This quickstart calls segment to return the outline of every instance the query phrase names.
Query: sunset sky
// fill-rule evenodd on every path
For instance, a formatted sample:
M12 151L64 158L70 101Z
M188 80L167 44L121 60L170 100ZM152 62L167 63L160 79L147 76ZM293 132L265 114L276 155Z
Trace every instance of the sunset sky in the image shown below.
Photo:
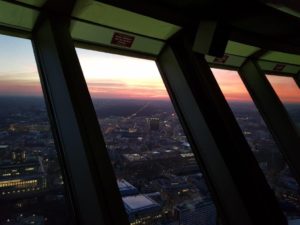
M291 102L291 103L295 102L299 103L300 101L300 89L297 85L293 78L289 77L285 77L272 75L267 75L267 77L273 88L281 100L282 101L287 102Z
M228 101L247 101L247 102L251 101L251 98L247 90L243 84L237 72L228 70L216 69L212 69L212 71L223 93Z
M77 49L77 51L84 74L89 87L92 97L103 98L120 98L143 99L168 99L168 95L164 86L158 70L154 61L134 58L123 56L80 49ZM32 49L31 42L27 40L0 35L0 95L13 96L21 95L24 96L41 96L41 89L35 61ZM236 72L217 69L212 70L222 90L228 100L233 101L250 101L250 97ZM300 102L300 90L296 85L292 78L273 76L268 77L281 98L287 102Z
M89 50L77 49L77 51L84 74L90 91L93 97L110 98L136 98L141 99L145 98L156 99L167 99L168 95L164 86L156 65L154 61L104 53L91 51Z

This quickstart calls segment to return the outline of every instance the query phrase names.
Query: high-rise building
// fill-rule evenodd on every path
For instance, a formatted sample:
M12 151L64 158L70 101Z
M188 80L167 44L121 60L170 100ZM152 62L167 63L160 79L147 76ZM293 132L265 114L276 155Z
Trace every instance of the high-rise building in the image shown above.
M160 119L158 118L148 118L147 120L149 125L149 129L152 131L158 131L160 127Z

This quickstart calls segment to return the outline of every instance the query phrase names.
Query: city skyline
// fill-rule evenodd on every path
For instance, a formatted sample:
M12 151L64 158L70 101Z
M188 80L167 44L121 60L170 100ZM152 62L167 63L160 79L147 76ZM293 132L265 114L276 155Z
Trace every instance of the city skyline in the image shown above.
M187 137L165 88L156 65L154 61L134 58L80 49L76 48L90 93L108 154L130 225L150 224L173 225L177 224L194 225L215 225L220 223L219 213L216 208L210 190L206 183L206 176L202 171ZM1 206L0 225L23 224L54 225L64 225L71 224L73 220L72 201L67 193L69 189L65 187L65 179L70 180L61 171L68 170L59 160L60 151L57 151L44 101L30 41L19 39L15 45L13 40L0 41L0 49L4 45L3 50L13 49L6 55L0 53L0 61L4 63L0 70L0 153L1 162L0 169L0 199L6 203ZM253 110L253 104L243 104L251 99L236 71L212 70L227 100L234 101L243 101L243 103L229 104L258 163L288 220L292 221L300 218L299 187L282 157L266 125L257 110ZM283 79L270 81L281 90L282 85L290 89L292 80ZM290 105L297 125L300 120L300 105ZM284 98L297 102L296 90L287 94ZM22 98L18 96L40 96ZM17 97L3 97L9 95Z
M138 99L161 100L168 100L169 96L163 83L155 61L105 53L81 49L76 49L77 53L80 58L82 68L85 73L85 78L89 85L89 91L95 98L114 99ZM32 46L29 40L1 35L0 38L1 47L0 58L1 62L0 81L0 96L42 96L42 91L32 48ZM240 78L235 71L212 69L219 83L222 83L222 91L226 92L227 99L231 101L237 101L250 102L251 99ZM300 103L300 90L292 78L273 76L267 76L269 81L271 82L275 90L284 102L289 103Z

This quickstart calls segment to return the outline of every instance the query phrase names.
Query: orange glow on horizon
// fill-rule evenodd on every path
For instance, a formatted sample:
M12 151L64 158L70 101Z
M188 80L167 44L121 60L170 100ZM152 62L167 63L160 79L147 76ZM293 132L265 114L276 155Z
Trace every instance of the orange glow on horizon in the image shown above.
M155 61L129 57L125 56L79 49L77 51L83 72L90 92L93 98L104 98L127 99L163 100L168 100L169 97L157 67Z
M39 80L38 72L36 70L35 72L23 73L9 73L5 75L0 73L0 95L7 96L41 96L42 94L42 89Z
M251 97L241 79L237 71L233 71L218 69L212 69L213 73L224 95L228 101L233 101L248 102L252 101ZM277 76L267 75L267 78L271 84L277 94L281 100L285 103L300 103L300 90L294 80L290 77Z
M226 70L220 69L212 69L212 71L219 85L219 86L223 93L227 101L246 102L250 102L252 101L251 97L239 76L239 74L235 71Z
M107 86L105 87L88 83L88 87L91 95L94 98L103 98L124 99L146 99L165 100L169 98L169 97L165 89L163 89L159 86L139 87L138 85L136 86L122 86L118 87L114 86Z
M292 77L288 77L272 75L267 75L267 78L272 86L274 90L283 103L299 103L300 101L300 89L297 85L295 81Z
M79 49L78 54L79 58L90 93L93 98L133 99L156 100L169 100L169 96L156 65L154 61L129 57L85 50ZM37 70L34 66L30 66L27 71L18 73L14 71L0 72L0 95L11 96L42 96L42 91ZM228 101L250 102L252 100L237 72L233 71L218 69L212 69L216 79L223 93ZM292 78L267 75L268 79L283 102L300 103L300 90Z

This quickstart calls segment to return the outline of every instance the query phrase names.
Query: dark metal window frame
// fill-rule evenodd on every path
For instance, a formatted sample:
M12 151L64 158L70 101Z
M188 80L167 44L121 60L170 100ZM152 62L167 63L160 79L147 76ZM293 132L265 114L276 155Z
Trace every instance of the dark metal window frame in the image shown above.
M235 68L219 65L209 65L213 68L235 71L237 72L251 97L252 100L264 120L278 147L285 161L290 168L292 173L298 184L300 184L300 167L299 163L300 155L298 150L300 145L300 138L296 129L296 128L290 118L286 109L276 93L270 83L266 78L267 74L293 78L296 84L299 76L290 74L270 72L262 70L256 60L251 59L247 59L240 68Z
M42 82L48 101L50 113L54 119L52 124L55 128L56 133L59 138L66 171L67 169L71 185L70 187L74 202L77 215L81 224L116 224L114 225L128 224L127 217L122 202L121 196L118 190L117 184L98 122L77 56L69 30L69 20L65 17L56 15L50 16L43 17L33 32L33 42Z
M300 158L300 155L297 150L300 145L300 138L296 129L287 111L268 80L265 76L270 75L293 78L297 85L297 76L294 75L271 71L266 71L262 70L256 60L251 59L247 59L240 68L235 68L219 65L210 64L211 68L221 69L235 71L238 73L252 100L266 124L280 150L280 151L287 163L291 168L293 174L300 185L300 166L298 162Z
M186 136L190 144L195 157L198 164L205 176L205 180L218 211L217 217L218 223L227 224L222 217L223 217L222 209L219 207L218 200L211 184L210 179L207 175L206 170L197 149L200 145L195 144L192 133L187 125L185 117L186 116L181 109L181 104L178 104L178 95L173 92L178 90L173 90L170 86L166 77L160 68L161 64L165 64L159 58L160 56L155 57L151 55L116 48L99 45L94 45L87 43L75 41L75 47L81 48L94 51L104 52L112 54L125 55L123 56L134 57L144 59L152 60L156 61L160 74L169 96L178 118ZM210 134L208 128L205 124L201 123L204 121L195 121L195 124L201 125L193 132L202 133L208 132L208 137ZM204 142L210 146L208 147L217 148L212 137L209 137L210 140ZM239 217L244 221L244 225L248 224L245 219L247 217ZM235 206L235 213L241 208ZM219 184L225 185L226 181L224 180ZM231 205L233 201L228 201L228 204ZM197 113L200 113L199 110L194 108ZM227 177L231 176L227 174L223 179ZM185 91L188 92L187 85ZM201 120L204 118L199 118L196 120ZM191 108L196 107L193 104ZM215 159L214 165L217 164ZM191 118L197 118L196 116Z
M184 33L182 38L177 36L167 44L158 58L157 62L163 78L173 99L174 105L178 108L189 131L193 144L197 146L194 153L198 159L202 164L207 175L218 207L224 224L262 224L266 223L279 224L285 224L287 223L279 207L276 199L265 179L234 117L212 73L208 64L203 56L193 53L189 41L185 40ZM227 187L232 193L224 191L223 187ZM206 135L205 139L203 136L204 132ZM276 211L277 218L274 217Z
M211 180L211 174L207 172L207 167L213 166L218 167L216 162L216 158L210 159L209 166L203 167L205 164L202 159L204 153L203 152L199 154L199 147L203 149L204 145L210 146L206 149L213 149L216 144L212 137L212 139L204 144L195 143L195 136L201 139L201 137L194 134L199 133L204 133L198 129L204 129L206 133L210 136L211 135L209 129L205 123L205 121L200 122L201 125L195 129L195 124L199 124L199 115L201 115L200 111L197 112L197 116L191 117L184 112L185 110L191 111L194 107L194 111L200 110L195 108L198 104L193 101L192 106L187 106L182 103L182 96L178 95L179 90L170 83L173 82L181 85L185 84L183 82L179 82L174 75L166 74L162 68L165 60L161 60L159 55L157 58L152 56L129 51L120 49L116 49L112 47L108 47L81 42L75 42L76 47L92 50L124 55L129 56L154 60L156 60L157 64L160 69L161 74L174 107L183 126L189 140L192 145L192 148L198 161L198 162L203 169L210 189L218 209L221 211L220 215L223 219L224 224L226 224L228 220L228 212L232 217L236 217L237 213L237 210L241 210L241 207L236 207L236 205L232 207L232 211L230 214L228 211L224 214L221 205L219 197L220 191L216 191L213 183ZM239 224L242 220L245 225L246 223L247 218L248 222L252 219L246 217L246 213L244 216L240 216L241 221L237 222L237 220L229 222L229 224ZM185 92L183 99L187 99L193 96L189 92L187 85L185 88ZM194 118L194 127L187 125L187 120ZM219 174L212 179L220 179L222 171L224 175L224 170L218 170ZM228 193L222 193L231 197L231 199L226 199L226 202L232 204L232 195L228 195ZM237 71L237 69L232 67L224 67L220 66L219 68L227 69ZM223 182L217 182L224 186L224 179ZM230 175L227 174L226 178L229 179ZM213 157L217 157L217 155L213 153ZM221 202L224 204L224 198ZM235 190L235 194L239 191ZM235 189L232 185L232 190ZM191 130L195 130L192 133ZM279 224L283 224L280 221ZM173 67L176 62L174 62ZM219 163L222 164L220 160ZM185 118L190 117L189 119ZM174 81L170 81L170 79ZM214 161L214 165L212 162ZM240 200L236 200L237 202ZM180 109L185 108L182 110Z
M67 25L69 21L62 17L54 18L45 16L35 29L33 34L13 29L0 28L2 33L32 39L34 47L47 104L56 141L62 154L63 168L66 172L77 216L82 224L128 224L120 198L113 173L106 150L98 123L69 32ZM229 119L228 124L222 124L221 128L233 127L232 135L237 133L235 145L247 148L228 109L226 101L219 96L219 90L214 85L212 81L208 81L209 92L218 91L215 97L196 93L198 88L202 88L198 81L192 86L192 75L207 75L212 75L205 60L200 57L201 64L196 62L197 56L191 53L191 48L181 39L179 43L174 42L167 43L165 48L157 59L150 56L118 50L79 43L75 44L80 47L92 48L138 57L155 59L173 103L191 142L197 159L201 164L212 190L213 197L220 212L224 224L236 225L245 224L260 225L273 220L275 224L284 224L283 219L278 211L270 190L266 186L256 165L249 154L249 150L245 148L251 167L263 190L267 199L257 210L246 194L251 188L245 188L245 180L239 182L238 169L238 164L232 166L228 165L230 156L225 156L228 146L221 148L220 143L225 143L219 132L215 132L214 118L206 113L201 101L211 99L210 109L219 110L217 115L225 120ZM97 148L102 148L102 155L95 152ZM266 204L271 207L258 212ZM102 194L107 194L111 197L110 202ZM193 68L192 74L188 77L189 67ZM222 115L220 107L225 107L225 114ZM108 174L103 176L103 167ZM104 178L108 179L108 183L104 184ZM272 219L270 215L280 215ZM265 214L264 219L257 217ZM177 45L184 45L183 50ZM113 214L112 205L116 207ZM83 163L79 169L78 163ZM69 138L70 133L75 136ZM247 174L252 173L249 168ZM103 217L105 212L109 215ZM71 56L69 60L66 56ZM204 139L203 134L207 135Z
M300 166L299 162L300 156L300 152L298 151L300 144L300 138L296 129L294 125L289 116L287 111L271 85L267 79L267 73L261 69L256 61L250 59L245 61L243 65L239 68L238 72L240 76L252 99L267 125L279 148L287 163L290 167L293 174L299 185L300 183Z

